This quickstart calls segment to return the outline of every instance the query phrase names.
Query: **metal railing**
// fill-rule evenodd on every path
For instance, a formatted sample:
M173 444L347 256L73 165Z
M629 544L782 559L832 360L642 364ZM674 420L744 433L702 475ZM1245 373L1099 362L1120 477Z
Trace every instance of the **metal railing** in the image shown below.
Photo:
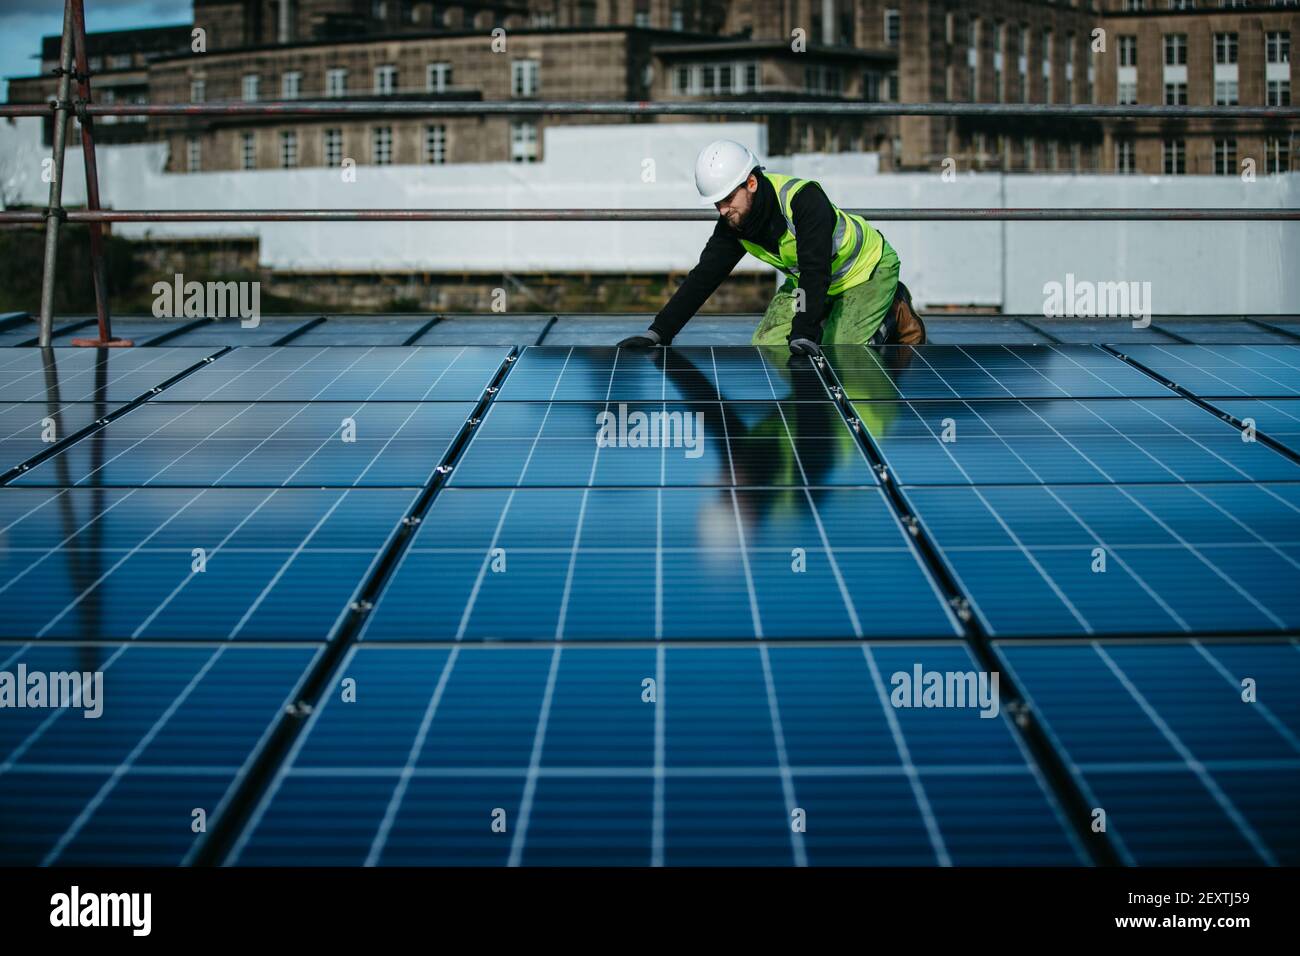
M803 102L799 101L553 101L549 100L392 102L341 100L134 104L94 104L86 53L84 0L65 0L57 98L43 103L0 104L0 118L53 116L52 166L48 205L44 211L0 210L0 223L46 223L38 344L43 347L51 345L58 242L61 222L84 223L89 227L91 266L99 334L97 339L72 339L73 344L97 347L131 345L129 341L113 338L104 265L102 224L114 222L325 221L709 221L717 218L715 211L650 208L592 209L337 209L260 210L102 210L100 204L93 124L95 116L167 117L238 116L405 116L582 114L605 115L844 116L889 118L902 116L1154 119L1166 120L1221 119L1292 121L1300 119L1300 106L1187 106L1076 104ZM847 210L877 221L1300 221L1300 208L1154 208L900 208ZM87 198L85 210L66 210L61 203L68 116L75 112L81 131Z

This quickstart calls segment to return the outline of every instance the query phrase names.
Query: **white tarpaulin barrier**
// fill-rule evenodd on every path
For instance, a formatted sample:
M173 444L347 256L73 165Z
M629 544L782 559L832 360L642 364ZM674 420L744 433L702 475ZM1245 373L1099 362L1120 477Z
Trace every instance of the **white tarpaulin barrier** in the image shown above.
M761 157L766 147L765 129L756 123L649 123L546 128L543 163L494 163L379 167L357 165L355 182L345 182L338 168L165 174L165 145L100 146L98 157L104 206L121 209L246 208L700 208L692 178L696 151L721 134L749 143ZM902 257L904 278L921 307L935 303L1000 307L1008 312L1040 313L1046 284L1066 280L1150 282L1156 313L1227 313L1296 311L1300 296L1300 224L1251 222L882 223L879 227ZM634 272L683 271L693 266L713 225L706 222L310 222L298 223L116 224L115 233L131 237L259 236L261 263L271 269L301 271ZM772 159L770 169L818 179L835 202L843 207L1135 207L1192 206L1295 207L1300 199L1300 176L1180 177L969 174L879 174L876 154L802 154ZM0 121L0 185L8 202L44 205L49 189L41 177L40 120ZM68 206L85 203L80 149L68 149L65 197ZM748 256L739 270L771 271Z

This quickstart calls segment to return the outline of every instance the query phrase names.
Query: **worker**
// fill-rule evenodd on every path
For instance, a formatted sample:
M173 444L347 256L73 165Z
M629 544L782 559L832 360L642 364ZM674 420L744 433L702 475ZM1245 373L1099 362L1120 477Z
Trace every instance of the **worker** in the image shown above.
M899 258L882 234L859 216L844 212L832 204L816 181L767 172L747 146L723 138L707 145L696 159L695 182L702 201L715 205L720 216L698 262L645 332L622 340L620 348L667 346L748 252L788 276L771 301L751 340L755 346L787 346L794 355L819 356L823 345L923 344L925 327L911 307L911 296L899 279Z

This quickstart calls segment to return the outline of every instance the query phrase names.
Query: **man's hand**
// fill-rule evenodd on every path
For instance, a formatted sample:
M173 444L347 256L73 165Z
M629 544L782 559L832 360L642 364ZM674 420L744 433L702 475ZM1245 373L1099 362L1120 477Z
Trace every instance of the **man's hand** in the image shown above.
M811 340L804 338L792 338L789 342L789 347L792 355L802 355L810 358L821 357L823 353L819 344Z
M617 348L638 349L644 349L653 347L660 344L660 337L652 328L645 333L628 337L619 342Z

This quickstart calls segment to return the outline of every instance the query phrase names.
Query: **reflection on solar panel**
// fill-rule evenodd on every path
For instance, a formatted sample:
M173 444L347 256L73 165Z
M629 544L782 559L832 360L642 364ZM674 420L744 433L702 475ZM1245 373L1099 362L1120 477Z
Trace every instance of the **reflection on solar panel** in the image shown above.
M233 784L243 776L273 722L290 701L303 673L320 652L307 648L204 646L164 648L119 645L115 647L26 646L0 649L0 665L12 671L24 666L28 672L102 673L98 718L84 719L89 709L6 709L0 726L0 816L6 837L0 843L0 865L176 865L187 859L204 836L194 832L195 810L203 810L210 833Z
M508 349L487 347L371 348L285 346L277 348L241 348L167 390L166 401L350 401L373 400L402 401L477 401L505 359Z
M492 406L450 480L456 486L769 485L873 484L875 479L855 437L831 402L665 403L497 403Z
M1300 802L1300 647L1294 642L1274 644L1191 643L1172 644L1044 646L1003 644L998 649L1026 689L1093 804L1106 812L1107 828L1126 862L1144 865L1297 865L1300 861L1300 838L1295 811ZM1242 681L1252 681L1258 697L1247 701Z
M1120 349L1046 345L831 349L826 367L751 347L654 349L374 346L374 342L443 341L455 321L405 315L342 346L363 322L329 320L284 347L193 348L0 350L0 668L103 671L108 698L99 721L51 708L0 707L0 863L1027 864L1297 861L1300 711L1300 532L1300 350L1294 346L1127 346ZM952 692L934 706L897 706L896 676L939 672ZM529 316L531 335L578 335L576 319ZM973 705L1000 669L1001 698ZM208 812L207 837L190 829L195 807ZM1111 829L1092 832L1093 807L1105 808ZM1258 681L1258 701L1242 700L1243 679Z
M877 489L607 490L552 489L448 491L438 497L371 618L363 637L376 640L605 639L902 636L954 636L960 632ZM889 603L872 601L877 594L889 594Z
M890 346L878 349L839 346L827 349L827 356L850 400L914 399L1097 398L1169 396L1171 390L1103 350L1093 346L988 346Z
M0 472L16 467L36 456L51 449L55 443L75 434L93 423L101 417L120 408L120 404L86 403L58 403L26 402L0 405Z
M1266 632L1300 627L1300 485L1152 485L914 488L906 492L991 635Z
M359 649L338 672L356 682L356 703L342 703L338 687L331 688L238 843L231 863L272 863L292 852L320 864L766 864L996 864L1008 862L1009 847L1019 862L1068 863L1080 860L1057 807L1003 719L982 720L975 709L895 710L884 701L891 675L914 667L970 670L974 662L959 645L826 648L547 648ZM333 838L305 844L307 820ZM790 826L798 810L804 814L804 830ZM494 815L507 825L494 833Z
M218 639L323 640L330 637L358 586L414 498L414 491L379 490L175 489L60 490L0 488L0 600L5 604L0 636L16 638L119 639Z
M855 409L903 484L1225 481L1300 480L1300 465L1263 443L1243 441L1242 431L1186 400L1154 400L856 403Z
M76 402L109 401L123 402L137 399L165 381L199 364L216 351L212 348L90 349L66 348L5 350L0 357L0 402Z
M25 473L14 484L55 486L69 484L85 486L241 486L420 486L426 482L475 406L469 402L403 403L396 402L236 403L150 403L139 407Z
M1275 397L1300 396L1300 348L1287 345L1189 345L1185 346L1126 346L1123 350L1125 355L1178 385L1202 397Z
M804 359L792 359L787 350L691 347L666 350L622 351L611 348L566 348L532 347L525 349L502 388L498 401L750 401L825 400L829 397L817 371Z

